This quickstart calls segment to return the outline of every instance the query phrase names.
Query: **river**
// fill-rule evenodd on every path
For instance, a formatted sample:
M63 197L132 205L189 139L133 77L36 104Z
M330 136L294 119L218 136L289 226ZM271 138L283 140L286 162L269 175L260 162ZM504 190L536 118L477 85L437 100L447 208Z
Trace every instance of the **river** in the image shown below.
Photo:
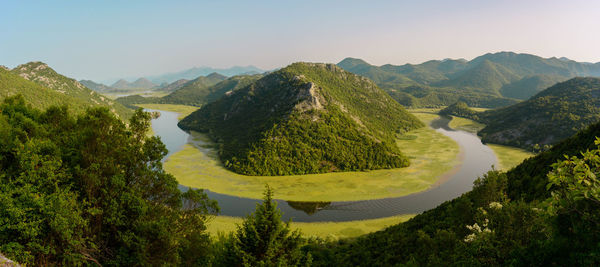
M473 183L478 177L490 170L492 165L497 165L496 156L490 148L482 143L476 135L463 131L451 129L448 125L450 119L441 117L431 122L430 127L459 143L461 163L455 168L444 175L444 181L425 191L401 197L359 201L321 202L293 202L282 200L277 200L278 206L282 211L282 220L291 219L296 222L345 221L372 219L387 217L405 214L417 214L433 208L446 201L455 198L472 189ZM146 111L158 111L162 114L159 118L152 120L152 126L156 135L160 136L169 151L168 156L180 150L184 144L191 140L191 136L177 127L177 113L150 109ZM221 210L220 215L242 217L254 211L256 205L260 200L215 193L205 190L210 198L218 201ZM186 186L180 186L183 191Z

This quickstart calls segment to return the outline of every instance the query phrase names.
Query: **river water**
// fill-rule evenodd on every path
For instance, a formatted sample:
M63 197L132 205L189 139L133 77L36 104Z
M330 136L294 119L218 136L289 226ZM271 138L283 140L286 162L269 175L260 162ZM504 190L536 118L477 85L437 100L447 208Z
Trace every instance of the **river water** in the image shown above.
M464 131L454 130L448 126L449 118L441 117L431 122L430 127L454 140L460 145L461 164L447 173L443 182L425 191L401 197L359 201L323 202L293 202L282 200L277 200L278 206L282 211L282 220L291 219L296 222L345 221L372 219L387 217L405 214L417 214L433 208L446 201L457 197L466 192L471 190L474 181L497 164L496 156L490 148L482 143L476 135ZM177 113L172 112L148 109L147 111L158 111L162 114L159 118L152 120L152 126L156 135L160 136L169 151L166 158L173 153L179 151L184 144L191 140L191 136L177 127ZM205 190L210 198L218 201L221 210L220 215L241 217L253 212L259 200L216 193ZM180 186L182 190L186 190L186 186Z

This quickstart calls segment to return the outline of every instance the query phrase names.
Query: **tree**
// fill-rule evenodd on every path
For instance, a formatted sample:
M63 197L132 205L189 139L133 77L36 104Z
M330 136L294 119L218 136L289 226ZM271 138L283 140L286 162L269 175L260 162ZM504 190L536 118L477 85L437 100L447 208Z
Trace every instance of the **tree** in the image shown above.
M135 265L196 264L201 262L209 244L205 223L218 209L216 202L209 200L201 190L191 190L182 194L175 178L163 170L161 161L168 151L158 137L147 137L150 115L138 109L127 126L106 108L89 109L76 118L70 115L67 107L52 107L42 111L27 106L21 96L6 98L0 107L0 250L8 257L24 264L37 266L54 265L74 266L100 264L105 265Z
M298 230L292 231L290 229L289 222L285 223L281 221L281 211L277 208L277 204L273 200L273 190L267 185L264 195L263 202L257 205L254 213L247 216L242 224L238 228L234 236L232 236L225 252L225 264L233 266L287 266L310 265L310 255L304 255L300 249L304 242Z

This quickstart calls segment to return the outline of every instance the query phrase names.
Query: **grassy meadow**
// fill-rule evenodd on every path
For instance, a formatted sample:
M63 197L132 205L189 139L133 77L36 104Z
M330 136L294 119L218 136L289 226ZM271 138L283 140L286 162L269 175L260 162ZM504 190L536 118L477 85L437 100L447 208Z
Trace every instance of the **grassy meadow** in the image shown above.
M535 155L535 154L530 152L523 149L512 147L494 144L487 144L494 152L498 159L499 166L495 166L498 170L507 171L511 169L519 164L524 160Z
M335 239L355 237L380 230L406 221L416 215L401 215L390 217L377 219L340 222L292 222L290 225L292 229L297 229L301 231L303 236L308 237L315 237L331 239ZM244 219L240 217L220 216L216 216L208 223L207 228L208 232L213 235L225 234L236 230L236 225L240 225Z
M472 120L460 117L452 116L452 120L449 122L449 126L453 129L460 130L476 134L479 131L485 127L485 125L474 121Z

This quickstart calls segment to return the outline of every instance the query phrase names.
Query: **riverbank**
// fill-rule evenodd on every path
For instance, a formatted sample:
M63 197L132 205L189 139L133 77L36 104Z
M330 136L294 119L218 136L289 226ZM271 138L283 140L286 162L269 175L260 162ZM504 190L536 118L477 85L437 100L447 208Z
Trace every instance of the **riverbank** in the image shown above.
M495 169L504 171L508 171L522 162L526 159L535 155L535 154L520 148L494 144L485 144L490 147L498 159L498 163ZM451 116L451 120L449 123L449 127L456 130L461 130L477 135L478 132L486 126L483 124L466 118ZM428 109L411 109L410 112L416 115L425 121L424 119L429 119L432 117L436 117L440 109L438 108L430 108ZM483 108L471 108L477 111L483 111L488 110Z

